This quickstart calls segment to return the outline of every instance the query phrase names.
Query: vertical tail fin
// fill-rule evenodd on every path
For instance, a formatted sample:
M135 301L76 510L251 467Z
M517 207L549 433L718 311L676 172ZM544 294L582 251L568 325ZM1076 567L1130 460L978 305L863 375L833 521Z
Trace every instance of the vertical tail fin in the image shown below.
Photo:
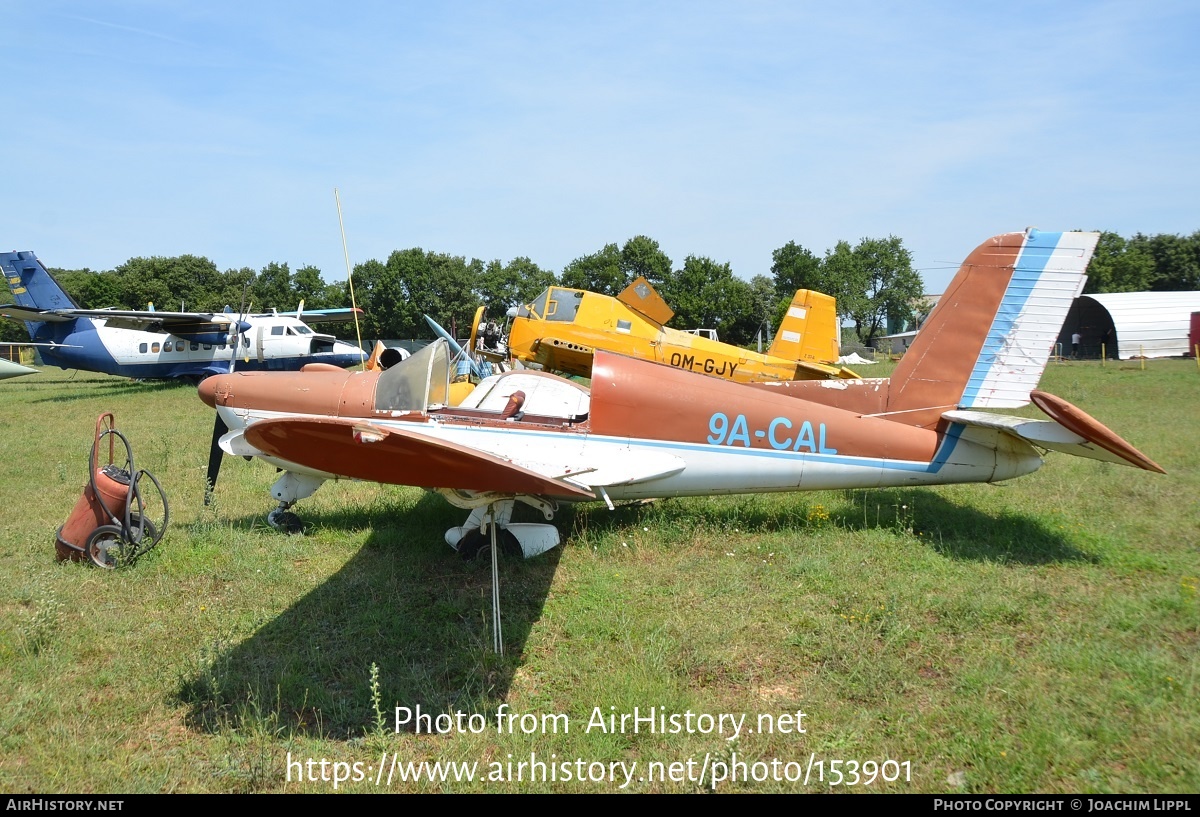
M0 269L17 306L32 309L53 310L58 309L78 309L78 305L62 288L31 251L0 253Z
M787 310L768 353L773 356L797 362L835 363L838 359L840 342L836 310L836 300L832 297L812 290L797 290Z
M918 425L931 425L947 409L1019 407L1028 404L1030 391L1037 385L1072 302L1081 291L1086 279L1085 271L1099 237L1098 233L1072 232L1042 232L1031 229L1023 233L1004 234L988 240L970 254L924 324L892 376L886 410L898 421Z

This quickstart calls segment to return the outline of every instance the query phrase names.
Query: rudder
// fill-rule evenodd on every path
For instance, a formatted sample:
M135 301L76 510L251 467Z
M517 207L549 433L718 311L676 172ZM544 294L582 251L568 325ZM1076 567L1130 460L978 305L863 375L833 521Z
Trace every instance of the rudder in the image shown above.
M996 236L975 249L965 261L891 377L887 411L898 422L926 426L935 424L943 411L958 408L1012 408L1029 404L1029 393L1038 384L1068 310L1086 282L1086 269L1100 234L1073 232L1043 232L1033 230Z
M17 306L32 309L52 310L61 309L79 309L78 304L65 292L32 251L0 253L0 268L3 272L5 280Z
M767 354L792 361L835 364L839 356L839 338L835 297L811 290L797 290L791 302Z

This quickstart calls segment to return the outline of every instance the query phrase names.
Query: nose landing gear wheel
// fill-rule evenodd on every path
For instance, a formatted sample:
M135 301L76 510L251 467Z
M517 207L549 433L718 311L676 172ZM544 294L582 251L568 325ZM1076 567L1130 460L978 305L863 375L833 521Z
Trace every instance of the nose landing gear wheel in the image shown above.
M303 533L303 523L299 516L291 512L281 508L277 508L269 513L267 517L268 524L275 529L283 533L290 535Z

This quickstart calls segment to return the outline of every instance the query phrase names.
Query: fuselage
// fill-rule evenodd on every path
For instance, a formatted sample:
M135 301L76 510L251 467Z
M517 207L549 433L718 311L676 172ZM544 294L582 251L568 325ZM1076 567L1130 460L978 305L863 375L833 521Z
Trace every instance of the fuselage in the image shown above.
M248 374L218 377L201 386L202 399L217 408L232 435L261 420L336 419L432 441L441 450L482 452L518 467L549 475L611 499L906 486L998 481L1033 472L1043 462L1034 448L1016 439L998 449L972 443L968 434L913 427L800 398L786 392L757 389L713 378L701 378L647 362L607 355L599 358L592 382L590 410L584 418L526 414L521 420L501 420L498 412L438 407L401 413L374 408L375 373L311 371L288 376L288 382ZM327 477L351 477L440 489L504 492L507 475L500 468L492 474L470 462L458 468L452 454L436 467L420 456L405 457L389 451L375 467L365 461L373 452L368 443L351 443L349 431L334 429L329 439L305 447L264 451L243 447L227 452L262 456L285 470Z

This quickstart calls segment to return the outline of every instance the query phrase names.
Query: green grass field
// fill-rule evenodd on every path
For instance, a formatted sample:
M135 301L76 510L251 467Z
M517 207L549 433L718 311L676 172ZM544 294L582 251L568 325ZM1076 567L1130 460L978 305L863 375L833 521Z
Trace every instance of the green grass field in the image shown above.
M666 501L609 511L599 503L568 509L557 517L565 545L535 560L500 564L506 655L491 653L490 568L460 561L441 537L466 514L419 490L345 482L327 485L296 507L310 527L306 536L284 537L265 526L273 468L227 457L213 506L201 504L212 415L190 388L50 370L0 383L4 447L0 525L0 792L322 792L349 791L616 791L633 791L1188 792L1200 791L1200 606L1200 374L1194 361L1172 361L1051 364L1041 386L1091 412L1167 469L1165 476L1055 454L1031 477L1001 484L901 491L855 491ZM134 565L111 571L54 561L54 536L82 492L95 419L112 410L141 467L162 480L173 516L163 544ZM474 763L475 780L400 780L408 763ZM396 728L396 708L417 709L452 728L443 735ZM613 731L606 716L634 713L668 718Z

